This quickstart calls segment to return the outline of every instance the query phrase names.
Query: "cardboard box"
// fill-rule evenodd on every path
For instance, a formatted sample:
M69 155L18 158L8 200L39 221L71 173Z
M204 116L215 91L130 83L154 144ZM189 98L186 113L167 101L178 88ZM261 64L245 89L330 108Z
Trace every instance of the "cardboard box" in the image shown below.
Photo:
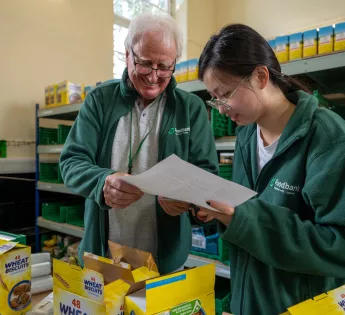
M303 57L309 57L317 55L318 51L318 32L315 28L314 30L311 30L304 32L303 37Z
M45 105L46 107L49 106L50 102L50 86L47 86L45 89Z
M78 103L81 103L84 99L84 90L83 85L79 84L76 84L66 80L58 84L57 91L57 105L60 106Z
M210 264L200 267L191 269L146 281L145 288L125 297L125 315L163 314L180 315L205 315L215 315L215 296L214 292L215 278L215 264Z
M188 60L187 63L188 73L187 78L189 81L193 80L197 80L198 78L198 59L196 58L194 59Z
M54 260L53 270L54 269L53 279L54 291L54 311L57 315L62 309L69 313L80 311L84 314L120 314L124 308L124 299L126 294L134 292L145 287L145 280L159 276L158 269L151 254L114 243L109 241L109 249L113 258L113 260L88 253L84 253L84 269L58 260Z
M288 307L288 312L280 315L306 315L304 314L313 315L336 315L345 314L345 285L336 289L320 295L313 298L305 301L289 308Z
M296 33L289 36L289 60L292 60L301 59L303 55L303 37L302 33Z
M335 29L334 31L335 35L334 42L334 50L336 51L345 50L345 22L341 23L339 23L335 25Z
M184 82L188 81L188 66L187 61L184 61L180 63L180 82Z
M279 62L285 62L289 61L289 37L287 36L280 36L276 38L276 55Z
M319 54L329 53L333 52L334 48L334 30L333 26L327 26L319 29L319 35L318 50Z
M17 242L11 242L3 240L0 240L0 309L1 315L8 315L25 313L31 309L31 248L27 246L18 244Z
M50 85L49 95L50 97L50 102L48 106L46 107L53 107L57 105L57 89L58 85L57 84L54 84Z

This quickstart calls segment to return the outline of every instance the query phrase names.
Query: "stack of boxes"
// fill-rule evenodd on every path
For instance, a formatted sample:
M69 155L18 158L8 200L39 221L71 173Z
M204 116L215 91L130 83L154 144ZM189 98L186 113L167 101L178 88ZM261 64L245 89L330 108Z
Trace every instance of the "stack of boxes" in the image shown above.
M341 51L345 50L345 22L334 25L326 26L319 29L308 30L302 33L301 32L283 36L279 36L274 39L268 40L269 45L271 46L277 57L278 61L282 63L286 62L315 56L319 54L331 53L334 51Z
M178 64L176 64L175 71L175 78L178 83L190 81L199 79L198 78L198 59L194 58L186 61L183 61Z
M65 81L55 84L50 85L45 88L45 107L51 107L62 106L71 104L80 103L85 99L85 92L84 85L80 84L73 83L69 81L65 80Z

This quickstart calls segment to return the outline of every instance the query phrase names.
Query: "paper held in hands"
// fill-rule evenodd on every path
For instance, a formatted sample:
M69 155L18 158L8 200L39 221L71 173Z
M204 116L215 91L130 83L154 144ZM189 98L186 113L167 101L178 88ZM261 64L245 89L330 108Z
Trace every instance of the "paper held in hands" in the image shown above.
M251 198L257 194L256 192L237 184L219 177L189 163L184 161L175 155L171 155L147 171L138 175L119 177L124 181L139 188L144 192L150 194L191 203L208 209L215 210L207 205L205 201L212 200L228 204L233 207L237 206Z

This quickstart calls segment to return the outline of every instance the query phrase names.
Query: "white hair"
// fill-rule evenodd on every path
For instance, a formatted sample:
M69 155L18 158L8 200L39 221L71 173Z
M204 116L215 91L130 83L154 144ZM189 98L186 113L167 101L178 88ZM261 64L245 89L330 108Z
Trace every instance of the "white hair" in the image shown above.
M148 13L143 13L132 20L129 26L128 34L125 40L125 47L128 51L137 43L141 40L145 33L150 32L159 32L163 39L162 44L166 45L170 45L172 41L175 41L177 54L177 60L181 57L182 53L183 39L182 32L177 22L174 18L169 15L155 15Z

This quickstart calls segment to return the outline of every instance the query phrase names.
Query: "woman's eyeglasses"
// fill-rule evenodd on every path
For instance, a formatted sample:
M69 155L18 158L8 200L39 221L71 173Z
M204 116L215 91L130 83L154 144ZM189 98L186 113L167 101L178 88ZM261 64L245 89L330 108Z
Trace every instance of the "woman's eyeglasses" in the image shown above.
M237 90L242 84L242 83L250 77L247 76L241 81L235 89L225 101L218 99L214 97L210 100L206 101L207 105L218 110L220 106L224 106L225 107L227 111L232 110L232 107L228 104L229 100L233 97Z

